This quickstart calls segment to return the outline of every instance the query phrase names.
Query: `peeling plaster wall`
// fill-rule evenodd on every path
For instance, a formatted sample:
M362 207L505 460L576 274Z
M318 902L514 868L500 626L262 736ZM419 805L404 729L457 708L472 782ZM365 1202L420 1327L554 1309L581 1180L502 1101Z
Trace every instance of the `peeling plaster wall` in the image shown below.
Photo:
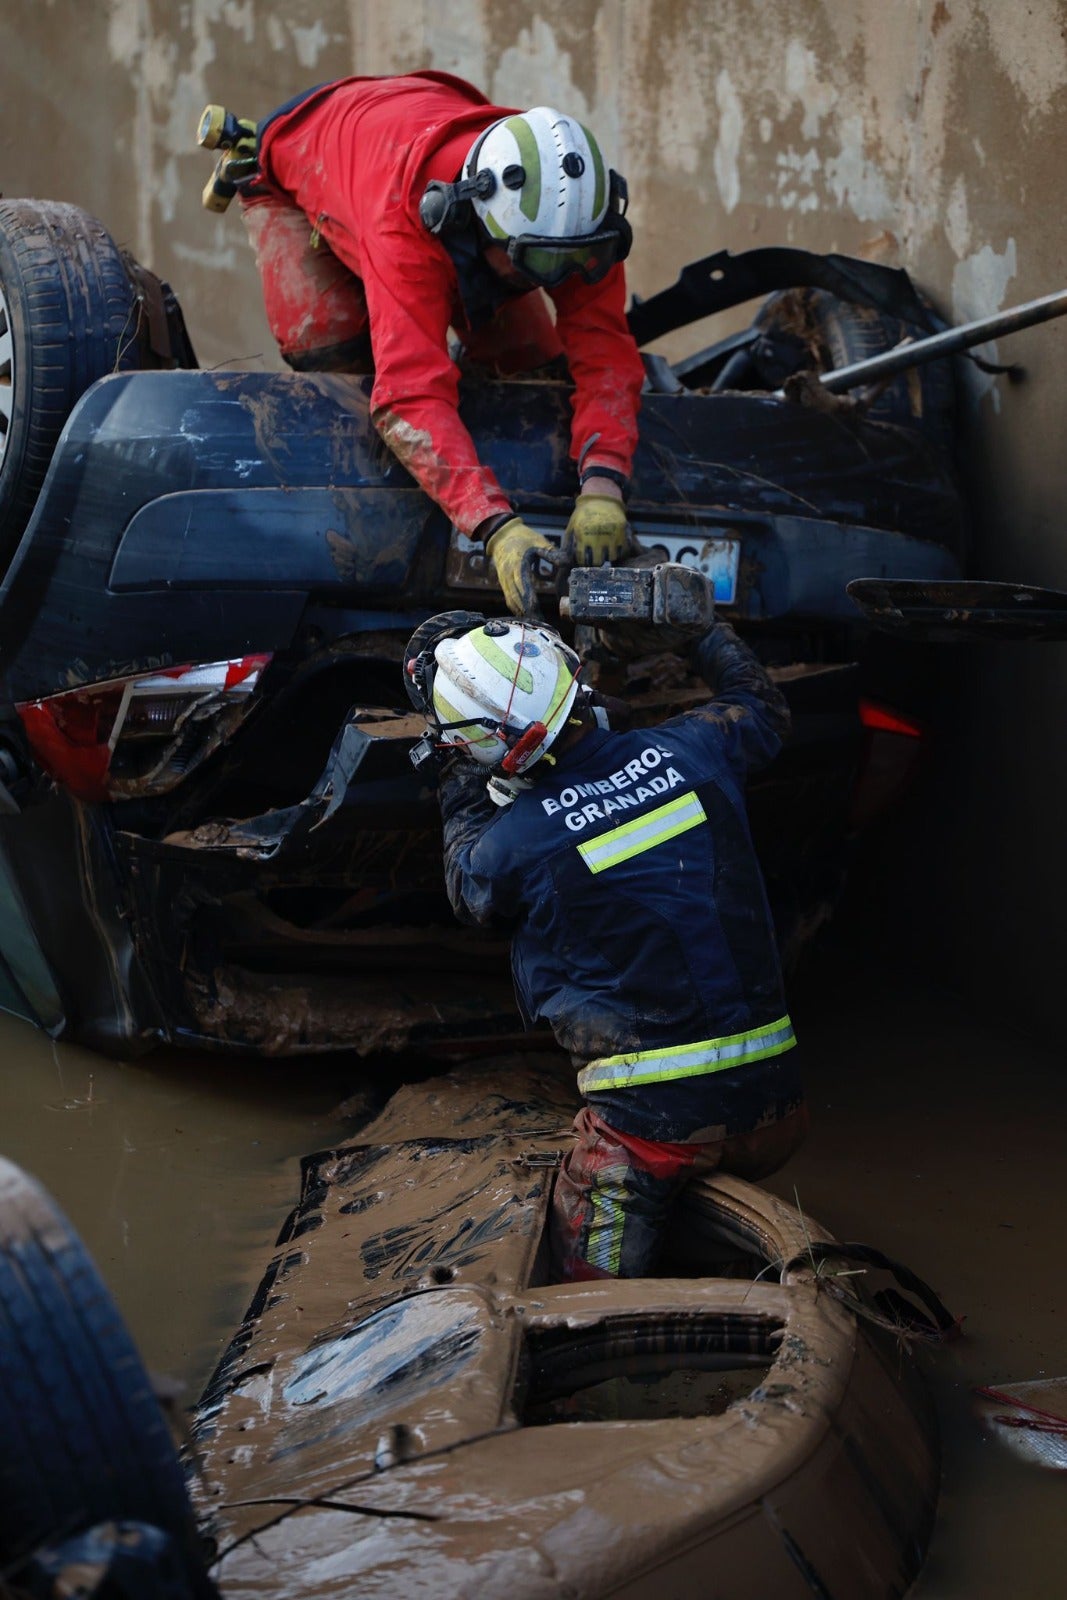
M177 287L203 364L279 366L260 308L257 282L236 212L216 218L198 205L210 162L193 144L198 113L209 99L258 116L302 86L353 72L392 72L427 64L472 77L501 103L554 102L589 119L630 183L636 239L630 284L644 294L672 280L681 262L720 246L784 243L856 252L870 248L906 263L943 310L960 321L1067 284L1061 153L1067 128L1067 0L714 0L452 0L447 8L426 0L292 0L284 9L256 0L4 0L0 8L0 191L73 200L100 216L118 238ZM941 668L951 725L935 769L934 817L901 840L911 869L893 879L897 906L908 889L924 895L916 952L944 976L1020 1017L1052 1022L1058 912L1067 887L1059 817L1067 764L1060 729L1067 685L1067 654L1061 646L949 653ZM976 491L975 572L1067 586L1062 431L1067 329L1056 323L987 353L1026 363L1025 384L969 371L964 464ZM726 323L665 342L669 355L727 329Z

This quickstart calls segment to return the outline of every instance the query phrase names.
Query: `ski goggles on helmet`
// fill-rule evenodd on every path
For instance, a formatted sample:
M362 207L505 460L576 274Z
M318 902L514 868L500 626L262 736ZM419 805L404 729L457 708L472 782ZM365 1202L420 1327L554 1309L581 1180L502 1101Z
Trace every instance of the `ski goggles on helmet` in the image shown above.
M578 273L586 283L594 284L602 280L613 267L627 257L632 240L630 227L621 216L612 215L598 232L576 238L564 239L524 235L508 240L506 247L507 254L515 269L536 284L548 288L556 287L573 274Z

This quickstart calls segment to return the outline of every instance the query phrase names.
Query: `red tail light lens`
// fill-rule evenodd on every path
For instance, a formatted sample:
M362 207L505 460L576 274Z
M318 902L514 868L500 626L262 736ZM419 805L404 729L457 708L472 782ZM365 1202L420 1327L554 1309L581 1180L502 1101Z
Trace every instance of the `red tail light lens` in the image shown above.
M249 710L258 681L272 657L267 653L207 664L189 664L76 689L17 706L31 749L43 768L79 798L89 801L146 797L172 789L230 735Z
M898 734L917 739L923 739L925 731L921 724L899 712L862 697L859 703L860 718L864 727L871 730Z
M926 734L924 726L905 714L876 702L861 697L859 704L860 720L866 732L865 748L851 799L849 822L850 830L861 832L896 805L910 786L919 770Z

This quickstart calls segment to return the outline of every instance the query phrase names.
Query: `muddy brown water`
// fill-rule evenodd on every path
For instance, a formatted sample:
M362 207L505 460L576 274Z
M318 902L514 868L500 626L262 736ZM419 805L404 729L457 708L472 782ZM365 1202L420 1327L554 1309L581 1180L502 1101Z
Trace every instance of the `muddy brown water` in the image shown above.
M793 1006L805 1049L813 1128L805 1149L767 1185L839 1236L876 1245L925 1277L963 1322L964 1338L922 1358L939 1406L946 1455L939 1518L926 1566L912 1594L922 1600L1057 1600L1066 1593L1063 1474L1027 1462L982 1428L972 1389L1067 1375L1067 1320L1063 1317L1063 1147L1067 1122L1067 1085L1059 1053L973 1013L954 998L839 953L812 974ZM183 1382L191 1404L245 1308L297 1189L300 1155L345 1138L357 1124L336 1109L347 1096L367 1091L367 1070L355 1059L264 1064L170 1051L122 1064L53 1042L12 1017L0 1016L0 1152L40 1178L72 1219L110 1286L150 1368Z

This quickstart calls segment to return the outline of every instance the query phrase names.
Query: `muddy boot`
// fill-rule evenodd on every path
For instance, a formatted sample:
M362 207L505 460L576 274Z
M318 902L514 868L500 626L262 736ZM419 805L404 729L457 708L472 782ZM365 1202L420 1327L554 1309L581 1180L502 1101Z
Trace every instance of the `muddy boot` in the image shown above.
M258 175L256 144L257 131L255 121L239 118L223 106L212 104L205 108L198 125L197 142L203 148L220 151L212 176L202 192L202 203L205 208L217 212L225 212L239 188L252 182Z

